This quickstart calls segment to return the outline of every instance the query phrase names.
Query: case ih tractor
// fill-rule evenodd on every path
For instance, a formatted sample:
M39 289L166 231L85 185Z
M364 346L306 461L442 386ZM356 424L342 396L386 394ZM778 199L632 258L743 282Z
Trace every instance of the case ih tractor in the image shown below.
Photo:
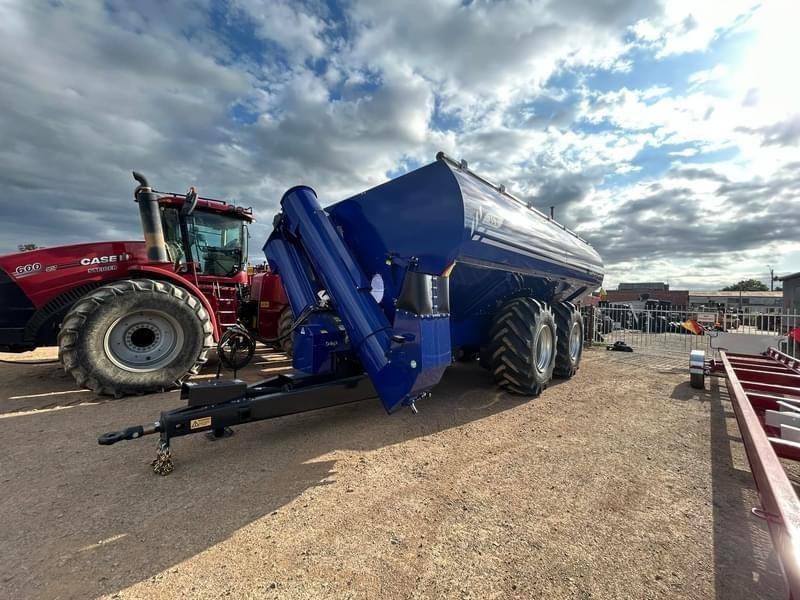
M152 392L177 386L206 362L209 349L232 340L252 354L253 337L275 343L280 338L279 327L291 328L292 316L278 276L268 272L249 275L246 268L248 226L253 220L252 211L217 200L198 197L193 187L186 195L154 192L143 176L133 173L139 185L135 190L145 241L118 241L78 244L0 256L0 351L21 352L58 344L60 362L77 383L100 394L119 396Z

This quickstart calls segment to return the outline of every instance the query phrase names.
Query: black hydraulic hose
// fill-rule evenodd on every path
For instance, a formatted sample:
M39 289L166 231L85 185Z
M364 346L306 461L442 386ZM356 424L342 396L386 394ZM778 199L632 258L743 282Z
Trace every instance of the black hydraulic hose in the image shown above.
M289 337L309 316L315 312L321 312L327 310L327 308L314 305L307 306L293 322L290 328L285 333L274 338L259 338L260 342L267 345L273 345Z

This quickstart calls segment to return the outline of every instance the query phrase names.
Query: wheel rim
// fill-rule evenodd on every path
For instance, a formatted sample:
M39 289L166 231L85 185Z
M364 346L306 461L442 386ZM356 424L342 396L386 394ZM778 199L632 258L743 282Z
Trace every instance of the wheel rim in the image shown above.
M554 344L553 341L553 334L550 328L545 326L540 331L536 343L536 360L537 370L541 372L545 371L549 366L552 360Z
M577 361L580 351L582 343L582 336L580 323L575 322L570 333L569 348L569 354L572 361Z
M171 315L157 310L142 310L119 318L108 328L104 340L104 348L107 358L119 368L132 372L150 372L158 370L171 363L181 350L184 338L183 329Z

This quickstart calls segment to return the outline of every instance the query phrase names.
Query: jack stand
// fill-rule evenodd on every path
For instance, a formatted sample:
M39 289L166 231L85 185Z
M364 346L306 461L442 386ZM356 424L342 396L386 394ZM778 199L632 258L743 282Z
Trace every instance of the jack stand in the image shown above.
M205 435L206 439L213 442L226 438L233 436L235 432L232 428L228 427L224 427L222 428L217 428L207 432Z
M418 414L418 410L415 404L416 403L412 401L409 405L411 411L414 415Z

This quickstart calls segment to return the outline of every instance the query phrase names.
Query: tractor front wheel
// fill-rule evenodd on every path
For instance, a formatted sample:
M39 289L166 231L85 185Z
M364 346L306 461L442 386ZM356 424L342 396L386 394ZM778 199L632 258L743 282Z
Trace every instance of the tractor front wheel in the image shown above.
M531 298L515 298L501 308L490 331L489 358L490 366L496 382L510 392L522 395L537 396L545 389L552 378L556 355L556 327L552 312L547 305Z
M78 384L100 394L118 397L166 390L177 387L192 374L196 374L206 361L209 348L213 347L213 329L209 316L198 299L181 287L165 282L145 279L119 281L99 288L86 295L73 306L64 319L59 334L59 357L66 371Z

